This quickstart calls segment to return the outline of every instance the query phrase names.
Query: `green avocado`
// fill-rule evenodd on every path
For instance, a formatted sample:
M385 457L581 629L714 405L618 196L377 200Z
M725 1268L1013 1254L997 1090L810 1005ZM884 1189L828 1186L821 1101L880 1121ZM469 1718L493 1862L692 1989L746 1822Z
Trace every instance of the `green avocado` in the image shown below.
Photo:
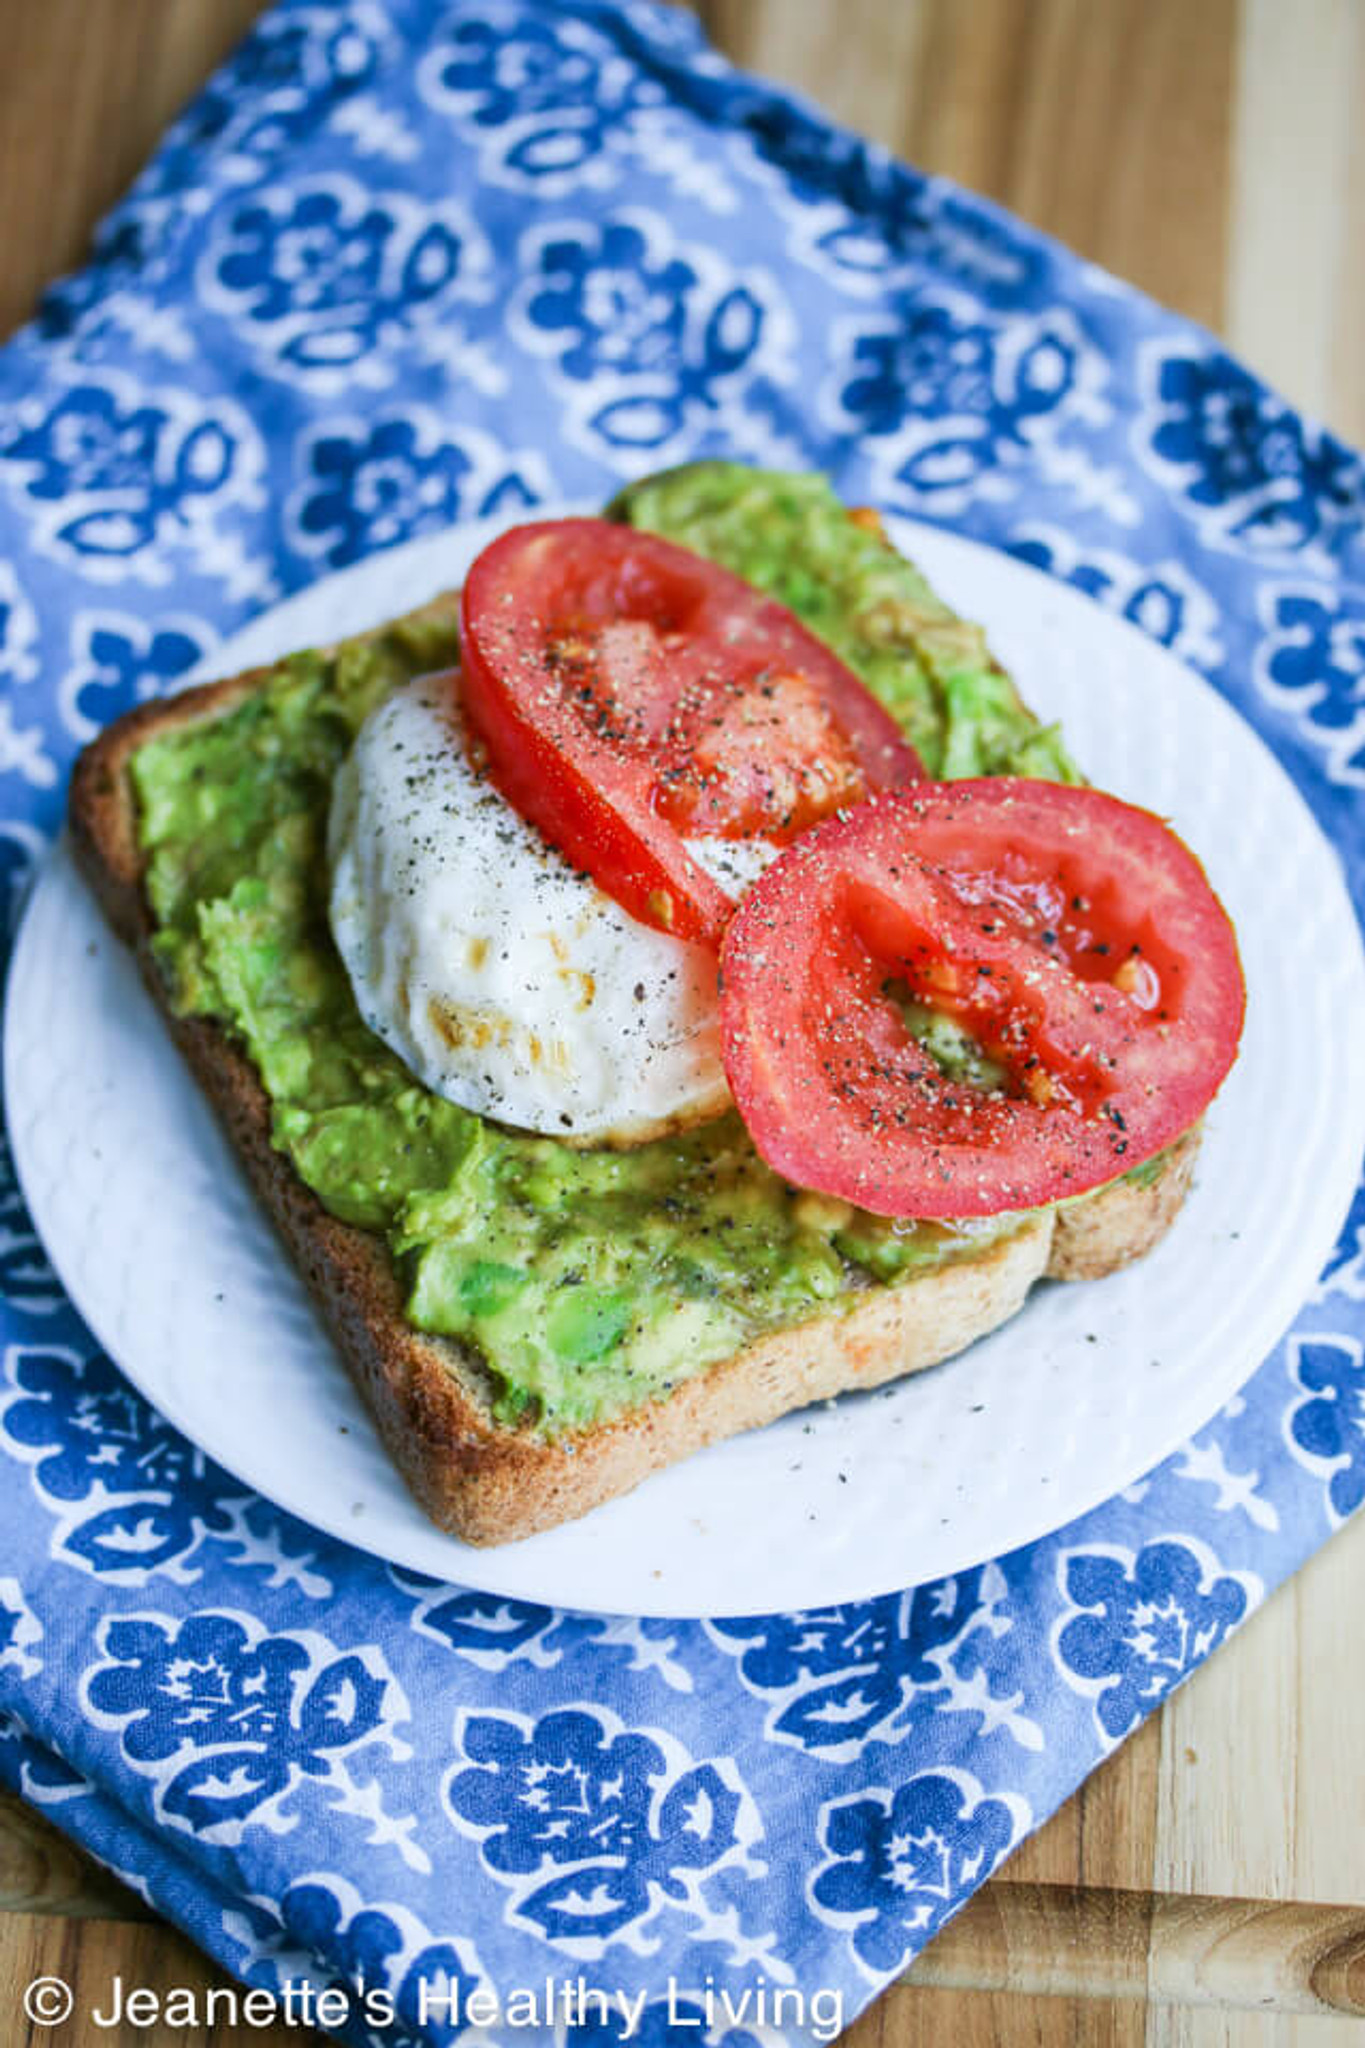
M852 1305L869 1287L969 1253L1017 1224L1010 1216L964 1228L885 1221L789 1187L761 1163L736 1116L630 1151L584 1151L501 1128L428 1092L362 1021L328 930L325 835L332 777L366 714L400 680L457 661L455 606L328 655L296 654L235 711L147 742L132 760L158 959L177 1010L221 1020L248 1048L272 1103L274 1140L333 1215L386 1237L402 1277L412 1324L470 1346L494 1376L498 1415L556 1433L666 1393L759 1333ZM1075 778L1058 737L1032 719L980 636L939 604L916 570L847 514L823 480L710 463L656 477L623 492L612 513L665 534L775 592L842 655L899 718L933 771L955 775L1009 771ZM975 1049L940 1031L935 1056L968 1072Z

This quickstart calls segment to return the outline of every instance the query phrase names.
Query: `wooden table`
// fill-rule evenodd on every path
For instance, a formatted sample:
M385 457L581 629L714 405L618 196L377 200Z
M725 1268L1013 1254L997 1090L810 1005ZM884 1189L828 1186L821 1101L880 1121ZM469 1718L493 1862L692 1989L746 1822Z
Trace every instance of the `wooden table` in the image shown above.
M1365 0L701 0L713 37L744 64L800 84L849 124L983 191L1218 331L1291 397L1358 442L1365 433ZM1365 2010L1365 1643L1360 1626L1365 1520L1331 1544L1053 1819L846 2038L858 2048L1356 2048L1360 2024L1324 2013ZM79 260L92 221L126 184L168 118L257 13L256 0L0 0L7 58L0 74L0 216L6 223L0 332L24 316L47 277ZM69 1978L83 2012L105 1997L113 1974L160 1989L220 1981L183 1941L12 1802L0 1820L0 2044L57 2041L65 2048L94 2048L112 2038L86 2018L53 2034L25 2031L17 1993L42 1972ZM290 2045L299 2031L139 2033L148 2044Z

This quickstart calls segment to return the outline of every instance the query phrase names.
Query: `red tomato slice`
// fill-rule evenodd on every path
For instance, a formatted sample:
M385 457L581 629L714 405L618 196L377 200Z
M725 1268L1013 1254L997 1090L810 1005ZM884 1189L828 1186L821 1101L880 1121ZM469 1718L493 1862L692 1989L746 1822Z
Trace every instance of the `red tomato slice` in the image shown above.
M734 1098L761 1156L786 1179L890 1217L964 1218L1041 1205L1100 1185L1149 1157L1194 1123L1234 1060L1246 1000L1233 930L1195 857L1157 817L1095 790L1011 778L932 783L876 797L816 829L784 852L740 902L722 949L724 1062ZM965 1029L1004 1077L989 1088L951 1079L909 1030L905 1001L926 1003Z
M462 690L466 716L499 787L520 812L637 918L683 937L718 943L733 903L686 851L687 836L791 838L839 807L923 774L922 764L889 715L847 668L785 609L724 569L655 536L607 521L569 518L521 526L493 541L469 571L462 600Z

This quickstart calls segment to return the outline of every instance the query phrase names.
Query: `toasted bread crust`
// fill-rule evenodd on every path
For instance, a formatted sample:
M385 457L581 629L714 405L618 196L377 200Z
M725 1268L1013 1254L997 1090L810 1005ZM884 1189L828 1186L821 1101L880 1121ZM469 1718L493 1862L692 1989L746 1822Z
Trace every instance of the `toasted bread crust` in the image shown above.
M397 1275L383 1239L331 1217L271 1141L271 1106L252 1064L227 1032L207 1019L175 1017L150 949L154 923L145 895L130 758L151 737L232 711L271 671L264 668L140 706L106 729L77 759L68 803L75 856L114 931L131 947L176 1043L225 1126L252 1183L294 1257L407 1485L436 1524L474 1545L512 1541L581 1515L694 1450L831 1395L884 1382L946 1359L1014 1314L1037 1278L1097 1278L1143 1254L1164 1233L1185 1195L1198 1143L1197 1129L1184 1137L1170 1166L1150 1190L1121 1183L1075 1210L1041 1213L982 1251L879 1288L820 1318L763 1336L656 1401L593 1427L547 1438L532 1427L498 1423L483 1362L456 1342L421 1334L406 1321ZM446 594L423 611L447 614L456 600Z
M1197 1122L1167 1149L1158 1178L1147 1186L1120 1180L1098 1196L1058 1210L1047 1276L1063 1281L1086 1281L1106 1277L1146 1255L1159 1241L1179 1213L1191 1185L1203 1127Z

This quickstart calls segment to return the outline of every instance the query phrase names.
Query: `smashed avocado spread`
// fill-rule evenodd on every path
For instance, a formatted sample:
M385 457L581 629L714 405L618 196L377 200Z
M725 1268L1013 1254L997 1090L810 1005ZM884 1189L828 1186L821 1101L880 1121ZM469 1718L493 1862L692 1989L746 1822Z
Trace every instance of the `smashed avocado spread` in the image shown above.
M177 1009L222 1021L248 1048L272 1104L274 1139L330 1213L386 1237L403 1279L413 1325L470 1346L494 1377L499 1417L562 1432L663 1394L761 1333L851 1305L867 1287L975 1251L1018 1219L957 1227L882 1220L788 1186L763 1165L734 1115L630 1151L583 1151L493 1125L426 1090L363 1023L328 929L326 827L332 777L365 716L395 684L458 659L455 604L330 654L296 654L233 710L147 742L132 759L158 959ZM949 614L912 567L848 515L823 481L706 463L631 487L613 512L707 555L776 594L838 651L903 723L933 773L1075 775L1055 735L1037 726L973 629Z

